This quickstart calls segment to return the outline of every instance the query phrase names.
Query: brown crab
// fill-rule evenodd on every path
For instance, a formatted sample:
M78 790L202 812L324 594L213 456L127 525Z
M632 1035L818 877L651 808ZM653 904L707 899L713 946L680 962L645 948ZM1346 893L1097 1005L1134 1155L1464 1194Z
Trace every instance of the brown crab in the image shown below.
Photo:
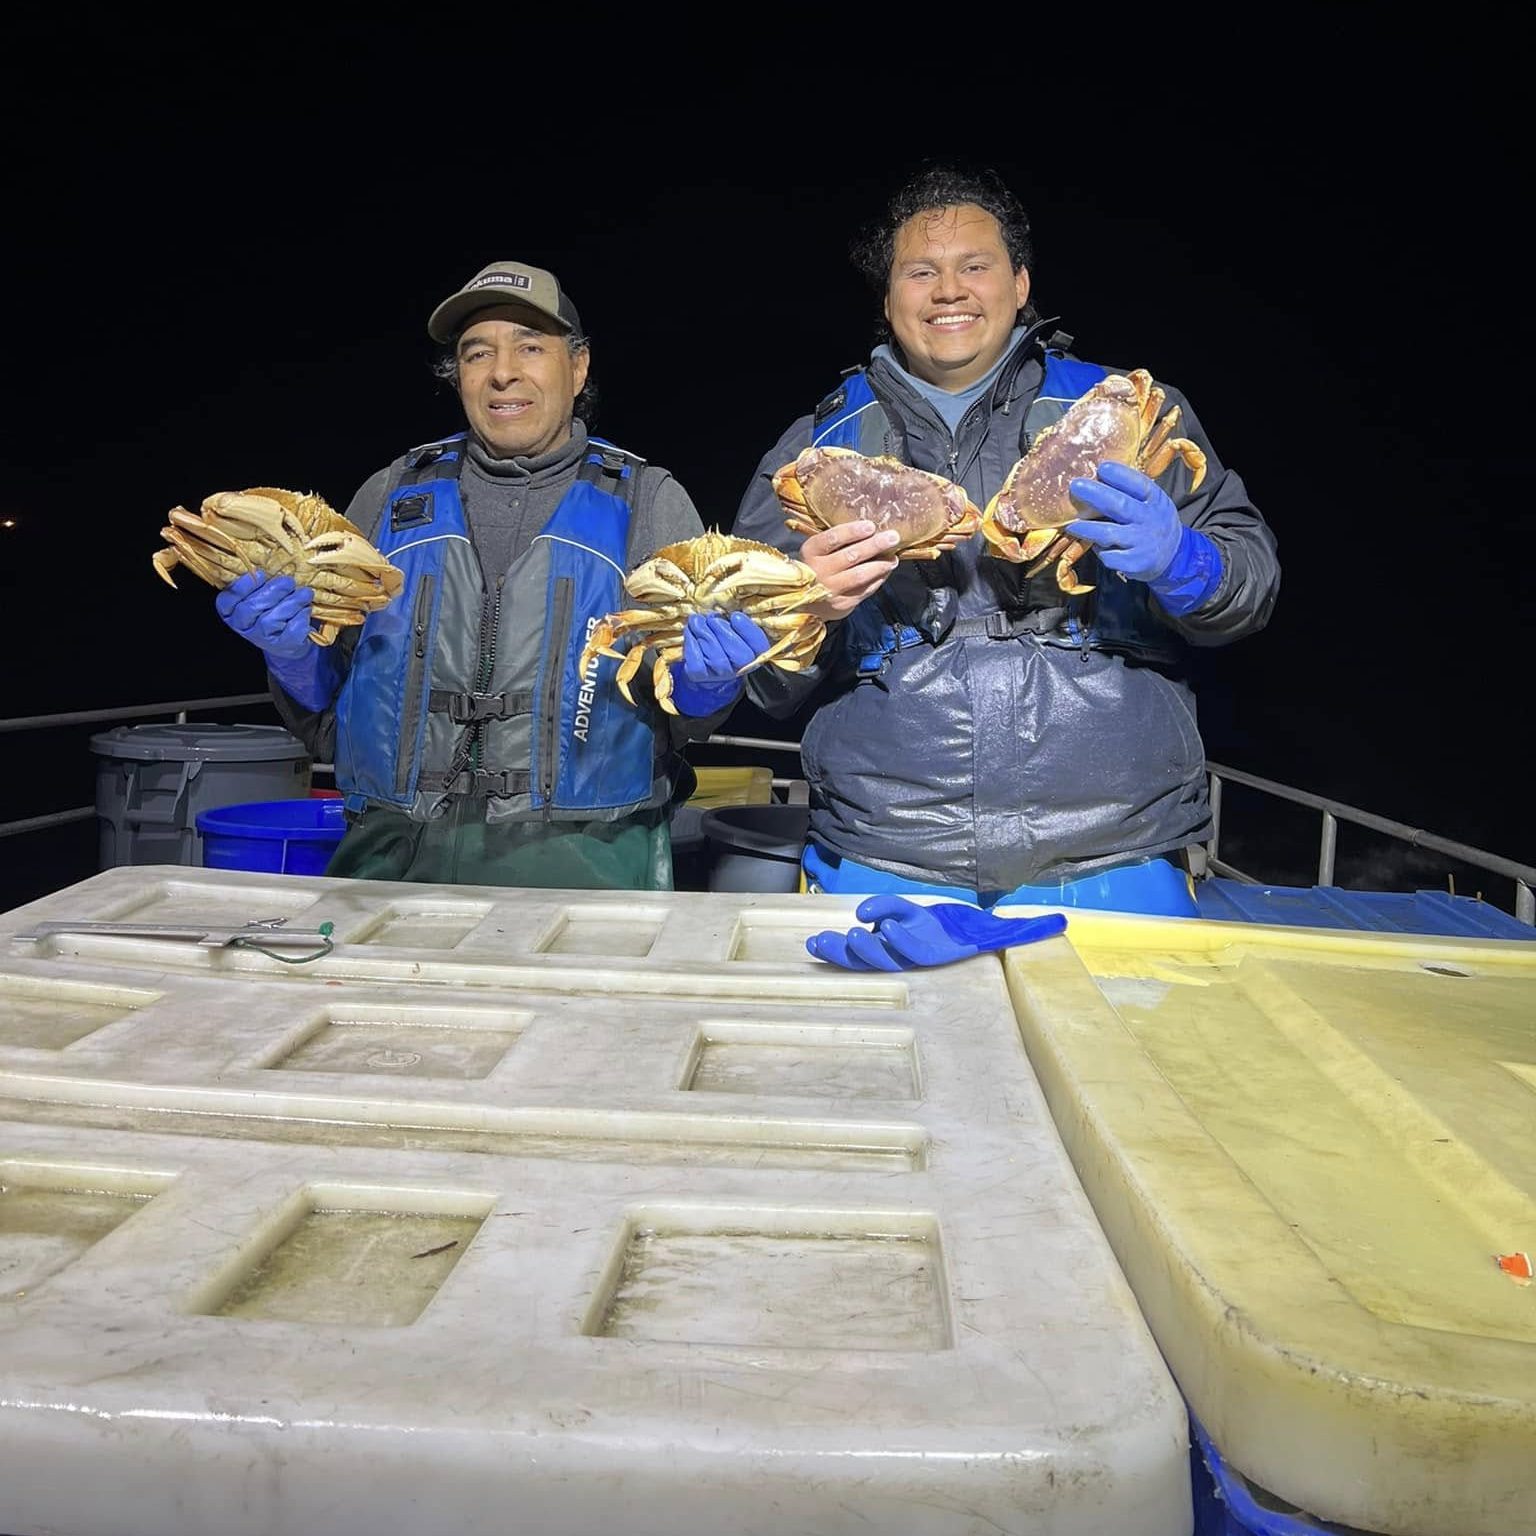
M985 509L980 528L992 554L1015 563L1033 561L1026 574L1033 575L1054 560L1058 587L1065 593L1080 594L1094 589L1076 580L1075 563L1090 545L1060 531L1065 523L1095 518L1099 514L1072 501L1068 488L1073 478L1095 478L1098 463L1115 459L1156 478L1178 457L1193 472L1192 490L1202 482L1206 466L1205 454L1191 439L1171 436L1181 414L1177 405L1159 419L1166 393L1140 368L1127 375L1108 374L1038 436Z
M773 644L743 672L768 663L789 671L800 671L819 648L826 630L823 620L802 610L828 596L810 567L767 545L711 530L700 537L665 547L626 576L625 592L642 606L608 615L592 629L579 661L583 677L599 655L622 659L615 680L626 701L635 702L630 686L648 649L655 652L652 679L656 700L662 709L673 714L671 665L682 657L684 625L691 614L744 612L766 632ZM632 641L627 653L614 648L626 636Z
M896 558L907 560L934 560L979 529L982 515L960 487L937 475L917 469L887 455L869 457L847 448L812 446L773 474L772 485L792 530L808 534L863 518L875 523L877 531L894 527L901 536Z
M178 505L168 513L169 524L160 531L170 545L151 556L155 570L174 588L173 569L180 563L220 590L245 573L260 570L269 577L286 574L314 592L310 638L317 645L331 645L342 628L363 623L368 614L387 605L402 589L404 577L367 539L362 531L318 496L272 487L257 487L238 492L221 492L204 499L197 515Z

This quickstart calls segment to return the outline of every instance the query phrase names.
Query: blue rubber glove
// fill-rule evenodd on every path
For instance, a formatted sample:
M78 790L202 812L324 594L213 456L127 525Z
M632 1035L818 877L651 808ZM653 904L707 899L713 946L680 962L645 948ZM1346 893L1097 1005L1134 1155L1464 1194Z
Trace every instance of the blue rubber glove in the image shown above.
M1167 611L1178 616L1206 602L1220 584L1222 565L1219 549L1209 537L1183 523L1171 498L1148 475L1112 460L1098 465L1098 479L1073 479L1069 488L1072 496L1102 514L1100 519L1069 523L1065 531L1094 545L1101 564L1125 577L1147 583Z
M692 614L685 623L682 660L674 666L672 700L682 714L697 716L712 714L734 701L743 689L739 674L770 648L771 642L761 627L741 612L729 614Z
M314 648L308 637L311 625L312 589L296 588L292 576L282 575L268 579L263 571L243 574L216 595L214 606L227 626L263 651L269 659L295 660Z
M809 937L805 945L812 956L847 969L894 971L947 964L982 953L1033 942L1062 932L1068 926L1065 914L1055 913L1029 919L1004 919L967 904L948 902L924 905L894 894L868 897L856 909L857 918L874 925L872 930L853 928L844 933L828 930Z
M268 579L262 571L243 574L215 596L215 607L224 623L263 652L271 675L290 696L309 709L321 710L333 699L340 679L339 662L332 647L319 647L310 640L313 594L310 588L296 588L292 576L282 575Z

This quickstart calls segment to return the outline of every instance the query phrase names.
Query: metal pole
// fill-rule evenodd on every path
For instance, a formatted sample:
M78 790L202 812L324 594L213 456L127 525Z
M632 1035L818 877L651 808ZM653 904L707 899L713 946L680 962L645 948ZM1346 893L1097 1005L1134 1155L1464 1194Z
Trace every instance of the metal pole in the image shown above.
M0 823L0 837L12 836L87 819L95 815L95 806L85 806L63 811Z
M1331 812L1325 810L1322 814L1322 829L1319 860L1318 885L1323 886L1333 885L1337 838L1337 820Z
M796 753L800 752L800 742L788 742L772 739L716 734L706 738L709 745L717 745L740 746Z
M1350 806L1223 765L1207 764L1233 782L1252 787L1293 803L1334 814L1341 819L1396 838L1412 846L1432 850L1511 878L1531 882L1536 879L1536 866L1526 865Z
M0 733L49 728L170 714L176 714L184 721L187 711L271 703L270 693L249 693L160 703L22 717L0 718Z
M1222 803L1222 780L1218 774L1211 771L1209 796L1212 825L1212 830L1208 845L1208 859L1213 865L1218 858Z

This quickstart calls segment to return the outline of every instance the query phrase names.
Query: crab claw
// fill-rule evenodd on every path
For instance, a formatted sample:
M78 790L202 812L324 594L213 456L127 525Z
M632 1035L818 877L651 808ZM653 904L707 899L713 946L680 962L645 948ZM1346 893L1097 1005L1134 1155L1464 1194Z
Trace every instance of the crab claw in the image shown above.
M362 624L369 614L387 605L403 588L405 575L377 550L351 521L335 512L319 495L258 486L240 492L218 492L204 499L197 514L179 506L172 508L161 534L169 546L151 556L158 575L174 588L174 568L182 565L211 585L221 589L247 571L291 576L296 584L314 591L312 641L323 646L331 643L345 626Z

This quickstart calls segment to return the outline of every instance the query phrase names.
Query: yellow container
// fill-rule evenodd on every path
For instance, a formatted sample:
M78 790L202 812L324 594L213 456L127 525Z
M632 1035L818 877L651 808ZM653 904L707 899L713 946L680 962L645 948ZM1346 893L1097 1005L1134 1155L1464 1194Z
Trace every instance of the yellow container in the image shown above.
M1391 1536L1503 1536L1536 1531L1536 1285L1522 1283L1520 1254L1536 1254L1536 942L1391 936L1071 911L1065 942L1013 949L1005 961L1022 1037L1073 1161L1155 1336L1195 1414L1230 1467L1314 1516Z
M769 804L773 801L771 768L766 766L744 767L699 767L694 770L698 782L696 790L687 803L705 809L731 805Z

